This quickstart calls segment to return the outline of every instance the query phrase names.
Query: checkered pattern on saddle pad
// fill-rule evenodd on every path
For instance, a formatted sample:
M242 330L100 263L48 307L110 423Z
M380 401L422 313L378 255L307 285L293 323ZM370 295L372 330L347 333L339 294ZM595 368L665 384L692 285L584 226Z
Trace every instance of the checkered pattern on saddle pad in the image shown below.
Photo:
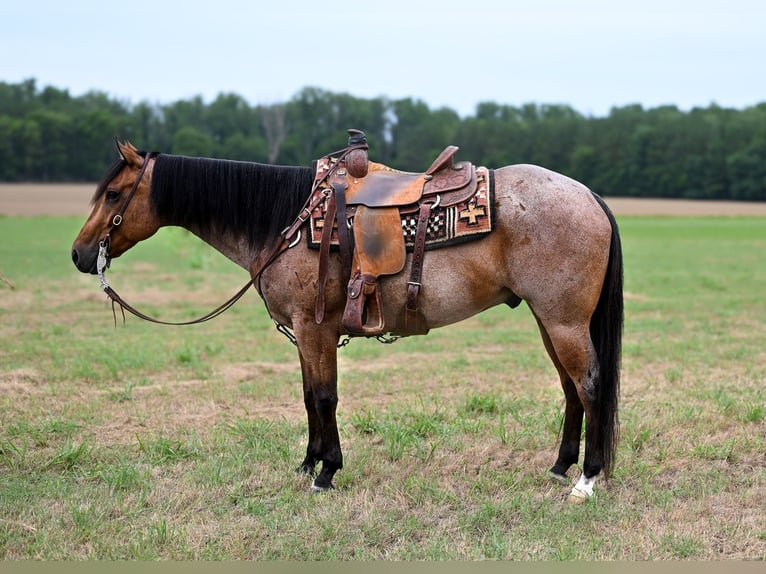
M494 179L491 170L480 166L477 170L477 192L471 199L463 203L448 207L438 206L431 211L427 230L426 249L434 249L481 238L492 231L495 217L494 208ZM319 249L328 201L324 200L312 213L309 221L308 246L313 249ZM418 211L400 215L406 250L411 251L414 246L417 224ZM331 238L331 247L338 248L337 225L335 223Z

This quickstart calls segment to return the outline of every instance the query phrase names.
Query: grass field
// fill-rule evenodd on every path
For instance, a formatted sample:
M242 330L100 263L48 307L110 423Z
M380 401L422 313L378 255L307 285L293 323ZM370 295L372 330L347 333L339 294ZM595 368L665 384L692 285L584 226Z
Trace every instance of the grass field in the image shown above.
M356 339L340 352L339 424L347 465L337 476L337 491L322 496L309 495L310 479L293 473L305 450L306 430L296 350L273 328L255 291L221 318L200 326L175 328L151 325L130 317L116 326L95 277L78 274L69 260L69 248L83 217L0 217L0 433L0 557L7 559L516 559L521 560L766 559L766 219L759 217L619 217L625 257L626 311L620 445L614 478L584 507L565 504L569 488L548 480L545 473L555 457L564 399L528 309L495 308L463 323L388 346ZM181 230L166 230L114 262L109 281L129 302L167 319L187 319L217 306L247 280L243 272Z

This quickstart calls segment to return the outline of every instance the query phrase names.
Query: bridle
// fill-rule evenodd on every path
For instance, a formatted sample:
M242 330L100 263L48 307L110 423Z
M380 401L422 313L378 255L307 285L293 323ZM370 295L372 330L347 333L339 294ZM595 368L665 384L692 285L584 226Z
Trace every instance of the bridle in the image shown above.
M130 191L129 192L118 213L114 215L105 236L99 242L99 251L97 261L97 272L101 281L101 287L106 291L105 287L109 287L104 276L104 270L110 266L110 261L109 250L111 242L111 235L114 230L120 226L123 221L125 213L142 180L148 166L150 159L154 158L158 155L155 151L146 154L143 165L142 165Z

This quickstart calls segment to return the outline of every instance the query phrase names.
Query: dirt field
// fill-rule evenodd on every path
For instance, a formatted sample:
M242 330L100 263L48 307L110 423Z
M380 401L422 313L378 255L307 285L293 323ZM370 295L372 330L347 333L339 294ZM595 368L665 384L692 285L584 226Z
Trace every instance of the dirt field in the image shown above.
M0 184L0 215L25 216L52 215L71 215L86 216L89 210L89 202L97 184ZM699 201L695 200L663 200L632 198L614 198L608 197L607 202L616 215L724 215L728 216L745 215L766 216L766 202Z

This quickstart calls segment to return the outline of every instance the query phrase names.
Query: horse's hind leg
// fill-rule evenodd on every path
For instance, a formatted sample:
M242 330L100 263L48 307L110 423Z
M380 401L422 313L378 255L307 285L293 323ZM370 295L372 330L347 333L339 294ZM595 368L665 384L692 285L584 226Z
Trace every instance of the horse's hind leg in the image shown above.
M538 318L536 317L544 345L559 375L566 402L561 443L557 459L550 471L551 476L563 484L567 482L566 473L570 466L578 462L584 410L573 381L559 360L549 336L545 328Z
M583 412L585 420L585 453L582 476L570 494L570 500L576 501L585 500L592 495L596 478L601 472L604 466L604 446L600 426L596 386L599 380L599 369L595 349L591 341L588 323L580 325L546 325L545 330L549 340L546 344L551 346L557 359L553 361L563 368L566 376L562 375L562 382L567 400L567 407L563 440L559 457L551 472L564 476L557 472L577 458L574 449L576 433L579 437ZM581 405L580 409L575 405L575 394ZM579 451L579 439L576 445Z
M565 396L566 403L561 445L557 459L554 465L550 470L551 475L562 481L566 480L566 473L572 464L576 464L579 458L580 442L584 414L584 410L573 381L568 375L562 375L561 382Z

